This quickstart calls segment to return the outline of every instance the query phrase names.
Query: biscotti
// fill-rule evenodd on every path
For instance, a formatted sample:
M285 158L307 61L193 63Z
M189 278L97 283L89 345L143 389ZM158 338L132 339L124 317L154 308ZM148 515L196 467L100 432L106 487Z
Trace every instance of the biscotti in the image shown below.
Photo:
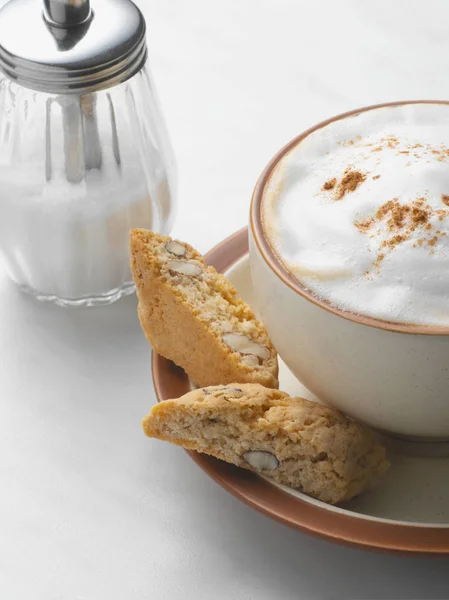
M153 349L183 368L195 384L202 386L221 384L235 381L259 383L272 388L278 387L278 366L276 352L262 324L258 321L249 305L239 298L233 285L212 267L206 265L201 255L188 244L141 229L131 231L131 267L139 301L138 312L142 328Z
M256 384L238 384L215 386L194 390L177 399L164 401L156 405L142 423L146 435L168 441L186 448L201 452L264 475L290 487L298 489L325 502L334 504L350 499L365 490L377 476L386 471L389 465L384 448L377 443L371 431L347 418L338 411L301 398L291 398L285 393Z

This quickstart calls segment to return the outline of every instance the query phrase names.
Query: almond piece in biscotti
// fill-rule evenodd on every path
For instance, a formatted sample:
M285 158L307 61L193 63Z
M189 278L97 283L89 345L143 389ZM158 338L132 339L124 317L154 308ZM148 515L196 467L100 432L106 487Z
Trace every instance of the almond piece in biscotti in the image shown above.
M182 257L186 255L187 250L185 246L179 242L175 240L170 240L170 241L166 243L165 247L168 252L173 255L178 257Z

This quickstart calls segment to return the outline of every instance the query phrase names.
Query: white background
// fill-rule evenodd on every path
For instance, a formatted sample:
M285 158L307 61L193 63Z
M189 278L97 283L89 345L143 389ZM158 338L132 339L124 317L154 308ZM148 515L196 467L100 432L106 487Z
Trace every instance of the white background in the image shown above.
M0 274L0 600L155 600L412 599L449 598L449 561L441 559L410 559L377 555L339 547L300 534L259 515L227 494L207 478L180 449L144 438L139 421L155 401L149 371L149 349L137 323L135 298L129 298L109 308L69 312L37 303L19 294ZM380 101L449 97L449 3L440 1L193 0L145 0L141 4L148 21L149 58L178 162L180 190L179 214L174 233L204 251L246 223L251 191L262 168L278 148L306 127L342 111Z

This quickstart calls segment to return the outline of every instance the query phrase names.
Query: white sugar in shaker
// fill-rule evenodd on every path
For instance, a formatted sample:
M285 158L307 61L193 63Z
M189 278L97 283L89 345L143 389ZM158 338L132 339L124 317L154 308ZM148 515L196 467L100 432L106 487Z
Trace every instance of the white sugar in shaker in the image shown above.
M64 306L89 306L109 303L133 291L129 262L129 230L135 226L168 233L174 216L174 165L171 149L146 63L145 21L139 9L129 0L91 0L49 0L12 0L0 10L0 67L3 73L0 83L0 251L11 277L21 288L39 299L52 301Z

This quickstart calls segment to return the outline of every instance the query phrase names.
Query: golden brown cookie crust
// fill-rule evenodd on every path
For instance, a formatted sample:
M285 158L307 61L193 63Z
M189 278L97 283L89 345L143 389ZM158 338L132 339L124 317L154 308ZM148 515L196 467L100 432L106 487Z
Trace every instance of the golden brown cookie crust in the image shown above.
M301 398L291 398L285 393L256 384L235 383L225 386L215 386L192 391L178 399L164 401L155 406L142 423L146 434L196 451L205 453L247 469L264 474L289 487L297 488L323 501L333 504L347 500L361 493L389 466L385 450L376 440L372 432L333 409ZM265 468L258 468L247 462L255 457Z
M167 251L167 244L174 241L170 238L141 229L131 231L131 267L139 301L138 312L143 331L154 350L183 368L196 385L204 386L227 383L232 381L257 382L269 387L278 387L278 368L276 352L262 324L258 322L251 308L238 297L234 286L212 267L206 265L201 255L189 245L183 242L175 242L186 249L185 255L176 256ZM221 337L229 332L246 337L259 345L266 354L266 358L252 357L231 350ZM184 268L185 263L200 273L192 276L172 271L169 267Z

